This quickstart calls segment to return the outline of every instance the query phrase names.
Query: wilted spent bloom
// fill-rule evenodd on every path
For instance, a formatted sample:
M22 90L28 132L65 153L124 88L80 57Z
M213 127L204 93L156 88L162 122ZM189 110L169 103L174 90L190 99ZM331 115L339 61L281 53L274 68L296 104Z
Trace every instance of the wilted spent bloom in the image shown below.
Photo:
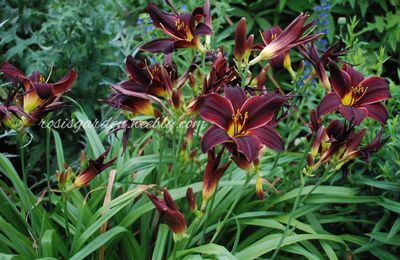
M275 38L271 42L263 38L265 46L261 51L258 56L249 62L250 66L255 64L262 60L269 60L281 54L283 54L292 48L297 46L311 41L319 37L320 34L313 35L309 33L305 35L303 35L313 24L312 22L306 25L305 23L309 16L308 14L304 14L302 13L294 20Z
M116 158L112 159L106 163L104 162L110 150L110 148L108 148L108 149L96 159L94 160L89 160L89 163L87 168L80 173L79 174L75 179L73 185L68 189L79 188L80 188L87 185L99 174L107 168L111 166L112 166L116 159Z
M243 64L247 64L250 56L253 45L254 37L254 35L250 35L247 39L247 36L246 19L242 17L238 24L235 31L235 41L234 52L234 56L239 65Z
M141 50L156 53L156 52L171 53L174 49L183 48L196 48L201 52L205 52L205 48L200 41L200 36L205 35L212 35L212 29L205 23L210 23L209 12L207 17L205 17L205 10L201 7L195 8L191 13L178 13L169 1L167 1L174 13L167 13L160 11L154 3L149 4L147 9L154 24L154 26L165 32L170 38L156 39L141 46ZM204 17L206 18L206 22L202 22Z
M326 72L326 67L330 61L340 61L340 57L346 54L348 51L341 39L331 46L324 52L320 56L314 43L307 44L303 45L299 45L298 48L300 52L305 59L310 62L314 69L314 70L320 81L320 82L328 93L331 92L331 85L328 76Z
M363 121L365 117L369 117L384 125L388 117L388 113L386 107L381 102L390 98L390 94L388 84L384 78L373 76L365 79L363 75L347 64L343 64L342 69L339 68L332 60L329 64L330 72L330 79L333 91L325 96L319 105L317 110L319 115L327 114L339 110L345 119L352 120L357 126Z
M218 49L215 53L212 53L212 66L210 71L208 75L204 79L202 91L201 95L191 102L188 107L189 113L198 112L201 107L202 106L207 94L214 93L218 94L223 93L226 86L230 85L234 85L238 79L238 75L237 71L234 66L230 66L228 59L226 58L222 49Z
M368 159L370 155L376 152L385 144L386 140L382 140L383 128L371 143L363 147L359 147L363 138L367 131L365 127L358 132L355 131L354 125L351 121L349 125L344 125L338 120L334 120L325 128L322 124L320 127L314 134L314 141L310 153L307 159L308 167L303 171L308 174L311 174L323 164L330 163L334 166L333 170L339 170L344 165L353 161L357 158L360 158L364 160ZM315 123L310 124L315 126Z
M213 195L215 192L220 179L229 166L231 162L229 161L224 164L220 166L221 159L224 151L223 149L217 154L215 154L215 149L210 149L212 150L208 151L207 164L204 172L203 181L203 186L202 195L203 199L201 209L202 212L204 212L208 201Z
M159 199L158 197L151 193L147 192L146 193L160 214L162 219L172 232L178 235L183 235L186 233L187 227L186 221L184 215L180 212L170 194L167 189L164 188L163 193L164 200Z

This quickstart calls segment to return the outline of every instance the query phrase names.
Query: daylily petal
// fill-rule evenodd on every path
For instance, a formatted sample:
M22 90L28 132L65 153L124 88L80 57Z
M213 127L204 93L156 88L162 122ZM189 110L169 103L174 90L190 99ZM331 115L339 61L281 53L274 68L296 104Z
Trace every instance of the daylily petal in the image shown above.
M235 111L236 111L242 107L242 106L245 102L247 98L247 96L245 92L241 87L237 87L227 86L224 91L225 97L230 100L233 106L234 110Z
M136 82L132 80L127 80L129 81L120 82L118 86L125 90L131 91L134 92L142 93L146 93L147 89L147 85L141 85L141 84Z
M345 63L344 65L343 63L342 69L346 72L347 72L350 77L352 87L353 86L357 86L360 82L364 80L364 76L353 68L353 67Z
M376 104L363 105L364 109L365 107L368 113L367 116L377 121L383 125L385 124L388 118L388 112L385 106L381 103L374 103Z
M53 86L52 84L44 83L34 83L34 88L37 93L38 96L42 99L47 99L53 96Z
M263 144L270 148L280 151L284 151L284 145L282 140L276 130L272 127L268 125L266 125L259 128L252 130L251 133L258 137L259 141Z
M248 135L250 136L245 136L233 138L235 142L237 145L238 151L244 155L248 161L253 161L258 158L259 151L261 146L261 142L259 140L256 136Z
M360 144L363 138L366 133L366 128L363 128L360 132L354 135L350 141L346 150L347 153L350 153L356 150Z
M20 70L14 66L10 64L5 62L0 64L0 72L3 72L5 75L9 80L17 82L23 84L24 86L25 91L27 91L28 90L30 85L30 81L28 77Z
M339 105L341 104L341 100L340 99L336 93L330 93L324 97L320 103L317 109L318 113L320 116L325 114L330 113L338 109Z
M359 107L346 106L342 104L338 106L340 107L339 108L340 112L346 119L350 121L353 120L354 124L359 125L367 115L368 113L366 109L367 108Z
M196 28L193 34L193 36L208 35L214 34L213 33L213 32L211 28L207 25L203 23L199 23Z
M268 44L275 38L279 35L280 35L282 31L280 27L276 25L268 29L265 29L261 35L262 37L263 42L267 45Z
M356 103L361 104L370 104L389 99L390 98L390 94L389 90L388 85L385 79L380 77L371 77L364 80L359 84L367 88L365 95Z
M153 53L163 52L163 53L167 54L172 52L175 40L166 38L162 38L164 39L156 39L147 43L140 47L141 50Z
M304 31L304 24L307 19L308 19L309 15L307 14L301 14L293 20L278 36L275 40L270 43L272 44L281 45L287 45L291 43L298 38L299 38Z
M351 80L349 74L346 72L341 70L337 65L337 64L331 61L329 64L330 72L330 76L331 84L335 93L341 98L343 98L350 90L351 84Z
M195 41L199 39L198 38L194 38L196 39L193 39L193 41L183 40L176 40L173 45L173 46L175 49L182 48L195 48L196 46Z
M205 96L202 105L200 109L199 114L204 120L215 124L221 128L226 130L229 128L232 117L233 113L234 115L234 110L231 102L226 98L213 93L212 93Z
M272 68L276 70L279 70L283 68L284 62L285 57L286 53L281 53L283 54L280 54L275 57L270 59L269 62Z
M251 130L257 128L266 124L272 120L275 114L286 101L287 101L288 97L278 95L274 94L269 94L262 96L254 96L248 99L243 105L241 109L241 114L245 115L247 112L248 118L245 126L247 130Z
M205 133L202 138L201 141L201 148L203 152L207 152L211 149L215 147L217 145L222 144L228 142L232 141L231 140L227 133L222 129L216 126L211 126Z
M326 129L326 131L329 137L331 138L338 139L339 136L343 133L345 129L343 124L338 120L335 120L331 121Z
M66 75L58 81L57 82L53 84L53 93L55 96L59 96L64 93L70 90L71 87L77 77L77 73L74 69L70 69L70 70L67 75Z
M177 33L176 32L176 24L177 18L175 15L162 12L158 8L154 3L150 3L148 7L147 6L147 10L152 20L155 27L168 31L168 33L173 34Z
M130 56L127 56L125 64L127 72L129 73L130 79L136 81L141 84L146 85L149 83L150 79L138 65L135 61L132 55L128 55Z

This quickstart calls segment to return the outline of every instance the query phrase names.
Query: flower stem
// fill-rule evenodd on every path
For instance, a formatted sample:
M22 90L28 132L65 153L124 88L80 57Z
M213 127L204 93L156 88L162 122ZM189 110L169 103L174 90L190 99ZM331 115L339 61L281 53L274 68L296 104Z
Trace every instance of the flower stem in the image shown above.
M235 200L229 209L227 214L225 216L219 227L216 231L210 242L211 243L213 243L219 234L227 220L233 211L236 205L239 201L245 189L248 185L250 182L252 175L249 173L246 174L246 179L244 185L243 184L240 190L237 194L237 196Z
M26 169L25 158L24 138L24 134L23 133L19 133L18 138L18 147L20 158L22 175L24 184L27 186L28 186L28 178Z

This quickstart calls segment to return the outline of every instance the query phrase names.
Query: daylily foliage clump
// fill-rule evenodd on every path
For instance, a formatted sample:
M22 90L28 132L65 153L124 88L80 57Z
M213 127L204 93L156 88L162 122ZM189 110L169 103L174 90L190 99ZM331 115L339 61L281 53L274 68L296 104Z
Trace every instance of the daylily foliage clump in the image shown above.
M310 21L308 13L302 13L283 30L278 25L271 28L261 28L261 42L256 41L254 35L247 36L246 22L244 18L238 22L234 36L235 42L233 53L225 53L223 45L213 50L209 39L213 37L211 12L209 1L203 7L199 7L188 13L179 13L173 5L167 1L172 13L162 11L152 2L147 9L155 26L165 33L166 38L155 39L139 48L144 52L161 53L164 57L164 64L151 64L144 54L142 58L127 56L126 65L130 80L112 86L114 92L107 101L111 106L136 114L148 115L165 120L196 118L210 123L208 128L201 136L201 151L208 154L207 164L204 170L202 212L206 210L207 202L216 191L219 180L232 162L238 167L246 171L249 179L257 175L256 188L259 198L263 197L263 183L259 165L263 155L271 149L275 151L284 152L285 146L277 128L279 124L292 110L290 102L298 97L289 92L269 90L265 84L267 72L270 66L276 70L286 69L293 82L298 81L297 73L301 74L302 64L296 74L291 65L291 50L297 49L306 61L310 62L327 94L311 115L312 148L308 157L308 164L302 172L313 176L322 164L334 171L345 168L358 157L365 159L384 144L381 131L373 142L362 149L359 146L367 130L365 128L357 131L356 126L360 125L365 117L370 117L384 125L388 117L386 109L381 102L391 97L385 79L378 77L365 78L349 64L342 60L348 51L341 40L336 43L320 54L313 42L323 34L314 33L315 25L314 21ZM179 49L193 49L193 62L189 68L182 68L186 72L178 79L176 66L173 61ZM322 123L323 116L334 111L340 111L339 119L332 120L326 128ZM185 226L180 214L176 213L177 222L166 221L172 231L183 230L179 226ZM148 194L162 215L169 212L153 195ZM189 85L192 95L183 95L184 87ZM175 214L168 214L169 218Z

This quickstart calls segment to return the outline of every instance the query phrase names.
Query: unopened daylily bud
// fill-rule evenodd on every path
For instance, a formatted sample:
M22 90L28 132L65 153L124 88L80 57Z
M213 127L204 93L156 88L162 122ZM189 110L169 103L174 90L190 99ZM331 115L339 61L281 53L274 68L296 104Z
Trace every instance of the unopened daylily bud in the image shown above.
M66 167L64 171L60 172L57 169L56 174L56 179L58 183L58 186L62 189L64 189L67 183L70 179L70 178L73 173L72 168L68 167L68 164L66 164Z
M197 154L198 150L197 149L193 149L190 153L189 157L191 160L195 160L194 159Z
M297 77L298 79L301 78L302 73L303 74L305 66L304 60L300 61L297 71Z
M246 41L246 48L244 58L243 58L247 64L247 62L250 56L252 49L254 41L254 36L255 35L251 34Z
M186 221L184 215L180 212L170 194L167 189L163 189L163 195L164 199L162 200L158 198L153 194L146 192L147 195L150 199L156 208L159 212L163 220L168 226L172 232L178 235L183 235L186 233L187 227Z
M90 183L91 179L92 180L100 173L104 170L112 165L116 159L117 158L115 158L111 160L106 163L104 163L105 158L106 158L110 150L110 148L108 148L104 153L100 155L97 159L93 160L89 160L89 164L87 168L80 173L75 179L73 184L76 188L80 188Z
M193 89L197 88L196 87L196 83L195 79L194 74L190 72L188 75L189 82L189 86Z
M175 109L180 109L182 101L182 94L180 90L174 89L173 89L171 98L172 102L173 105Z
M195 212L197 209L197 207L194 195L193 190L190 186L187 190L186 195L186 197L189 209L193 212Z
M245 54L246 50L246 38L247 34L246 23L246 19L243 17L238 23L235 32L235 39L234 56L237 61L241 61L243 58Z
M265 196L265 194L263 190L263 179L261 174L258 174L256 181L256 193L260 200L263 200Z
M88 160L87 160L85 151L82 150L80 156L80 168L83 169L87 167L88 165Z
M291 61L289 52L287 52L284 56L284 61L283 66L289 73L292 79L292 80L296 80L297 78L297 76L293 69L291 65Z
M217 187L219 181L223 174L229 166L231 162L230 161L221 166L219 166L222 156L223 150L216 155L215 154L213 149L208 152L208 158L207 163L204 174L203 181L203 186L202 195L203 199L201 209L202 212L204 212L208 201L214 194Z
M252 50L254 38L254 35L251 35L247 38L246 18L242 18L239 22L236 28L235 33L235 39L234 56L237 62L240 64L244 63L247 64L250 55Z
M307 157L307 164L308 166L312 166L314 164L314 160L312 155L310 154L308 154Z

